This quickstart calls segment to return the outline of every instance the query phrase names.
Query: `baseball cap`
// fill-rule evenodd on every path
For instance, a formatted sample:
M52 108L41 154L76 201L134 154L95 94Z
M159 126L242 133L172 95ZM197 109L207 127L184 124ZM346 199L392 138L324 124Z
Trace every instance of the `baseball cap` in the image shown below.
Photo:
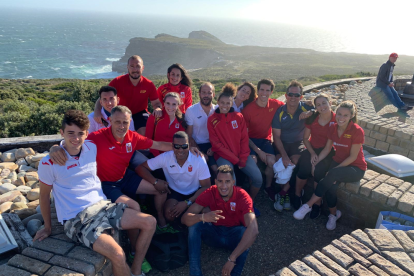
M391 53L389 57L391 57L398 58L398 54L396 53Z

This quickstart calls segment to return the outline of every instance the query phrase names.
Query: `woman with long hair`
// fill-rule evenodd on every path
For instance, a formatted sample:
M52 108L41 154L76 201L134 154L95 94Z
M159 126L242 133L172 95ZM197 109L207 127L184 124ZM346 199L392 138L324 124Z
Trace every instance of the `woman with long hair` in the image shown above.
M223 88L221 93L218 98L218 107L214 113L208 118L207 125L210 140L216 161L218 166L224 165L228 165L233 168L236 166L251 179L250 196L254 200L259 191L263 181L261 173L255 162L250 155L249 140L246 124L242 114L234 111L233 104L233 99L237 91L235 86L228 82ZM255 212L258 217L259 213L256 208Z
M234 111L239 112L241 112L245 106L254 101L257 97L257 92L256 88L252 83L248 82L243 83L237 87L237 92L234 98L233 105Z
M309 176L311 176L312 170L312 163L318 162L318 156L324 148L327 142L328 133L329 127L335 123L335 113L332 111L330 101L329 95L321 92L314 100L316 112L307 119L305 123L305 129L303 138L303 142L306 148L301 154L301 156L297 165L298 169L296 179L296 187L295 194L292 201L293 206L296 210L300 208L301 204L301 194ZM320 162L317 165L313 174L314 177L315 189L317 184L326 174L329 168L334 152L332 147L330 154ZM310 215L311 220L318 217L320 213L320 207L321 201L317 201L312 207L312 211Z
M192 81L189 75L183 66L179 63L175 63L168 68L167 73L168 83L161 85L157 90L158 96L162 104L164 98L167 93L172 92L178 93L182 103L179 108L183 114L192 104L192 93L191 89Z
M330 213L326 227L329 230L334 230L336 227L336 221L341 217L341 213L337 208L337 188L341 182L355 182L362 179L367 168L367 164L364 157L362 146L364 142L364 131L357 123L357 109L355 103L351 101L344 101L338 107L336 111L336 123L329 127L327 143L319 155L317 160L312 162L313 168L326 157L330 152L333 145L335 149L335 155L327 173L319 182L313 195L307 203L303 204L301 208L294 213L294 218L300 220L304 218L307 213L311 212L313 204L325 196Z
M182 112L179 107L182 102L178 94L173 92L169 92L171 93L167 93L163 99L163 103L162 116L157 118L154 114L150 115L147 122L145 136L155 141L169 142L173 142L173 136L176 132L181 131L185 131L185 123ZM163 152L151 149L151 153L155 156L157 156Z

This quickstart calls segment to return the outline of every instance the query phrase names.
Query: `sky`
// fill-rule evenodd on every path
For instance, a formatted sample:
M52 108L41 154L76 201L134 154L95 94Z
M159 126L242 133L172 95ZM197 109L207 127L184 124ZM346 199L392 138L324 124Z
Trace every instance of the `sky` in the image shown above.
M35 9L42 9L75 10L101 12L111 12L135 15L143 14L189 16L267 21L306 26L318 27L328 29L353 28L364 31L373 28L382 29L384 35L390 34L394 28L407 28L407 34L411 33L413 24L414 0L395 0L383 2L370 0L351 0L343 1L321 0L286 0L282 1L276 0L259 0L255 1L239 0L211 0L207 1L195 0L160 0L150 1L128 0L72 0L68 1L44 0L15 0L13 1L0 1L0 10L5 7Z

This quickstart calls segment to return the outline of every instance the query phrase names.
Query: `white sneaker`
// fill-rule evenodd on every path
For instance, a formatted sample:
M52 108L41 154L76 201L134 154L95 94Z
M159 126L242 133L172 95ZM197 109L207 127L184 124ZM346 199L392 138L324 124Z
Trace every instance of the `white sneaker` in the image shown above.
M326 225L327 230L334 230L336 227L336 222L341 216L341 211L337 210L336 212L336 216L331 214L328 217L328 221Z
M306 204L304 204L296 211L295 211L293 215L295 219L300 220L302 220L310 211L311 213L312 208Z
M276 193L274 207L277 211L282 212L284 208L284 196L282 196L278 193L277 195Z

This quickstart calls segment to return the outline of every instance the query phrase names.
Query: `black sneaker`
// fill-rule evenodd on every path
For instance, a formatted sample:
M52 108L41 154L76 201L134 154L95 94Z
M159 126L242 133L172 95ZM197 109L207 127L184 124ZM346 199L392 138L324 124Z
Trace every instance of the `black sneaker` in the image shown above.
M315 219L320 216L321 210L319 209L321 209L319 205L313 204L312 209L310 213L310 217L311 219Z
M302 198L301 196L293 195L292 200L291 200L293 208L296 210L297 210L301 207L302 203Z

